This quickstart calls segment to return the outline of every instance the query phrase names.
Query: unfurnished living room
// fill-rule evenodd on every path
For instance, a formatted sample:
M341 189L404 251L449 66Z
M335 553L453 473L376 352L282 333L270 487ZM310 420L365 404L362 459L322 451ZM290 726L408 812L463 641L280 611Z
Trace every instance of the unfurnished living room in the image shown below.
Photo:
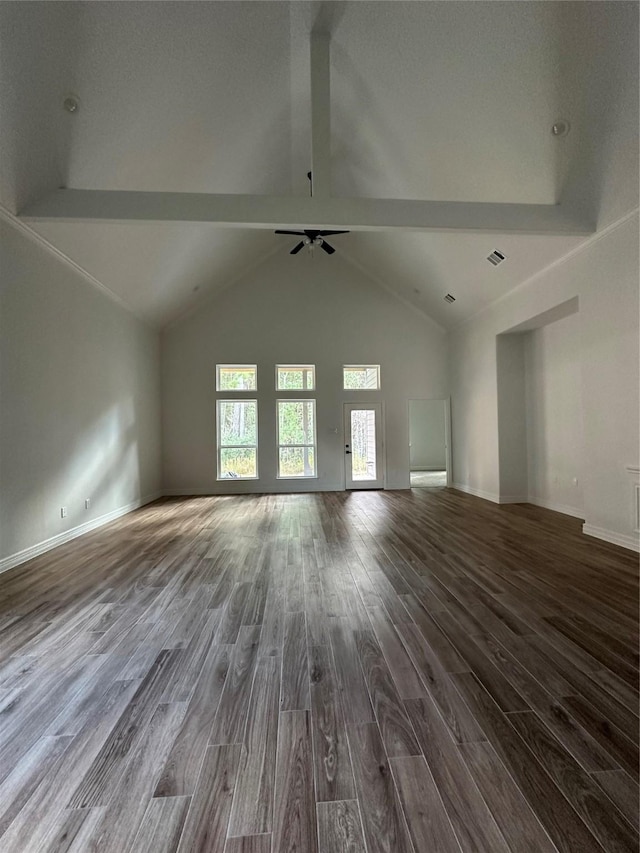
M638 853L638 544L640 535L638 53L638 2L483 2L189 2L0 2L0 853Z

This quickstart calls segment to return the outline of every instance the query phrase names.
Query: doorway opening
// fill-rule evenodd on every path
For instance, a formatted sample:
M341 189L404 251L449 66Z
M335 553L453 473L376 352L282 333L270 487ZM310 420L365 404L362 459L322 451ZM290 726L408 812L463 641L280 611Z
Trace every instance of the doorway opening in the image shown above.
M449 453L450 442L449 437L449 400L422 399L409 401L409 446L410 484L412 488L442 488L448 486L451 467Z

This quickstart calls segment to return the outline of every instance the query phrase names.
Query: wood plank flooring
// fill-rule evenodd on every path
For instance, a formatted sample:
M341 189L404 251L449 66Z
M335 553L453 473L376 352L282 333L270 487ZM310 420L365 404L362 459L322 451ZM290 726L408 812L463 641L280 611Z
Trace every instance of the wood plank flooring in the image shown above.
M497 506L454 491L433 490L164 499L0 576L0 853L504 853L636 853L638 848L638 556L581 535L579 521L529 505Z

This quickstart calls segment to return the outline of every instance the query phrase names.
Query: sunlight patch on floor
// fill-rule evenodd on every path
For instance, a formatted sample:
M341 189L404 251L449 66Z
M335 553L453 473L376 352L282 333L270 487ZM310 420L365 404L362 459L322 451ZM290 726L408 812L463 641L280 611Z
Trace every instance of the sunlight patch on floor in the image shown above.
M411 471L410 476L411 487L416 488L435 488L446 487L446 471Z

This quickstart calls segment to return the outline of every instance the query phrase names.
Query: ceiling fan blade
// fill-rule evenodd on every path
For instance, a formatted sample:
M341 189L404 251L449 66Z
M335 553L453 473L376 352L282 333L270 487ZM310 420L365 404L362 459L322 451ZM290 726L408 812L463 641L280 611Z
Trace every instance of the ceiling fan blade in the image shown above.
M292 255L297 253L304 247L305 243L302 241L296 245L290 252Z
M312 239L312 240L320 234L320 231L311 229L305 229L304 233Z
M326 230L318 232L320 236L336 235L340 234L344 234L351 233L348 231Z
M335 249L325 241L323 241L320 246L323 250L329 254L333 254L335 251Z
M280 234L293 235L304 236L306 232L299 230L277 230L273 233Z

